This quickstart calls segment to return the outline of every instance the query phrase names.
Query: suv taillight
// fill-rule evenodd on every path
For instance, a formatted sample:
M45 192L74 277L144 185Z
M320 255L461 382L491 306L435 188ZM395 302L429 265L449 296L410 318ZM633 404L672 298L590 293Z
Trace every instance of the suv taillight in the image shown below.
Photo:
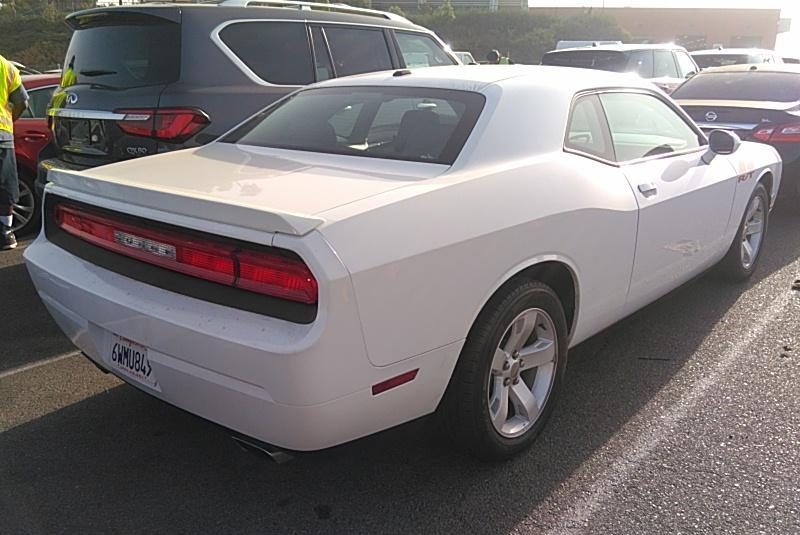
M164 108L162 109L129 109L115 110L115 113L124 114L124 118L117 121L119 128L128 135L151 137L159 140L180 143L195 135L211 122L209 118L202 110L191 108Z
M128 222L120 221L73 205L61 203L54 207L55 223L62 231L101 248L176 272L224 285L305 304L316 304L318 299L318 283L307 266L299 257L247 248L219 240L200 238L167 230L156 230Z
M790 124L763 126L757 127L752 133L752 137L757 140L762 142L777 143L791 143L800 142L800 122Z

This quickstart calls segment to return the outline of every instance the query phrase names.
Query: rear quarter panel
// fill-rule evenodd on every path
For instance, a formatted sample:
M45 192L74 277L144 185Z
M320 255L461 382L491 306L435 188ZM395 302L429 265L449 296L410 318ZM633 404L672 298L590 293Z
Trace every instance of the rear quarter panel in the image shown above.
M478 313L497 288L525 267L547 260L558 260L570 266L578 280L580 307L572 340L574 344L618 319L626 297L632 264L637 218L636 200L618 168L559 151L533 160L483 168L426 181L322 214L329 221L319 228L351 273L369 358L377 366L385 366L465 338Z

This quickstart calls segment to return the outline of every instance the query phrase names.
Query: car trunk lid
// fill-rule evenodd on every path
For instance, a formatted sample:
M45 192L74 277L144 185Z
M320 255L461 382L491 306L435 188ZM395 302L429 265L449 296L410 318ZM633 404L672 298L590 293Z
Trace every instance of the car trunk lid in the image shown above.
M255 230L300 235L308 233L325 221L319 214L331 209L405 186L419 179L432 178L447 170L448 166L438 164L384 160L354 156L332 155L214 143L205 147L164 154L141 160L134 165L127 163L113 164L81 172L53 169L48 177L57 187L153 209Z

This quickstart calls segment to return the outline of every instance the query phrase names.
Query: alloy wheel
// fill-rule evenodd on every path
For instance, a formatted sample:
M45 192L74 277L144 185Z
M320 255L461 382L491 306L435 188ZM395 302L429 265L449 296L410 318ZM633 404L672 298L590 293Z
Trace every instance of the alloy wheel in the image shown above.
M512 438L522 435L538 420L550 396L556 374L558 340L554 322L548 313L538 308L530 308L520 313L507 327L494 354L488 381L488 405L490 418L496 431L503 437Z
M12 224L12 231L17 232L29 224L35 212L35 200L33 192L25 181L19 180L19 200L12 208L13 221Z
M751 268L757 259L760 249L764 233L765 207L761 196L755 195L751 200L746 212L745 223L742 230L740 251L741 257L742 267L747 270Z

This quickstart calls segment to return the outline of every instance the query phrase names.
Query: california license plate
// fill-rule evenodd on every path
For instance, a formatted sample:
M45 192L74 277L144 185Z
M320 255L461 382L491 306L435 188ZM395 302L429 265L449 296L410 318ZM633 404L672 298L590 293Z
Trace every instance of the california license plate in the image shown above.
M148 348L118 335L112 335L110 349L106 355L107 363L110 367L119 372L123 375L137 382L144 384L153 389L161 391L153 369L148 358Z

